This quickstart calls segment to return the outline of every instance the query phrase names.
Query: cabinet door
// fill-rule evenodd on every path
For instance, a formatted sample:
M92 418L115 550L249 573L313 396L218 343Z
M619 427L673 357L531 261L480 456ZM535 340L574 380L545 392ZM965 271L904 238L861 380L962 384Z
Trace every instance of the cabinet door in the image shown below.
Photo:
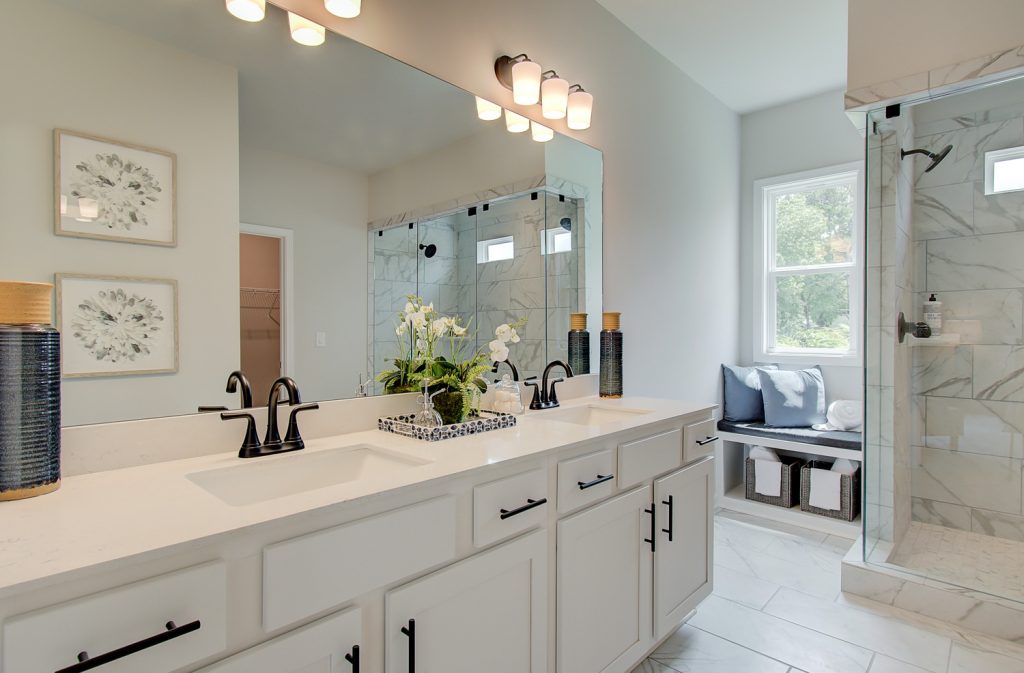
M386 672L391 673L482 673L546 673L548 622L547 532L538 531L467 559L389 592L386 596Z
M655 557L654 602L656 639L669 634L712 590L713 556L713 458L708 458L654 481L658 526L658 542Z
M331 616L272 639L204 669L199 673L359 673L359 651L357 647L362 638L361 612L357 607Z
M558 522L557 583L557 668L559 673L621 673L631 669L652 643L651 608L652 585L651 581L652 547L643 540L651 535L651 516L644 510L652 506L651 486L643 486Z

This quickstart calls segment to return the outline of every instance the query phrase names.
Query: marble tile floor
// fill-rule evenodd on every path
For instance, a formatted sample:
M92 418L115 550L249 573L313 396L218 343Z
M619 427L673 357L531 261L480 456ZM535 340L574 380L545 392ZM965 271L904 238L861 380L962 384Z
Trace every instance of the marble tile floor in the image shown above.
M699 607L696 615L632 673L1024 673L1024 646L974 632L840 592L841 559L854 541L744 515L720 512L715 520L715 593Z
M1002 597L1024 601L1024 543L915 521L889 559L889 564L932 578Z

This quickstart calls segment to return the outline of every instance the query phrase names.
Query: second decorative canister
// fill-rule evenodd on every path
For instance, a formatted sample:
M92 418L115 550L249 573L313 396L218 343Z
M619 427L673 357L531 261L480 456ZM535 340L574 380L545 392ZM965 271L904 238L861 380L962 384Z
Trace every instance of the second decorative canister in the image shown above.
M600 334L600 371L599 392L601 397L618 398L622 397L623 391L623 374L622 370L623 354L623 337L620 327L621 312L604 312L603 317L603 328Z
M569 363L575 375L590 374L590 334L587 330L587 313L572 313L570 319L570 330L568 334L568 355Z

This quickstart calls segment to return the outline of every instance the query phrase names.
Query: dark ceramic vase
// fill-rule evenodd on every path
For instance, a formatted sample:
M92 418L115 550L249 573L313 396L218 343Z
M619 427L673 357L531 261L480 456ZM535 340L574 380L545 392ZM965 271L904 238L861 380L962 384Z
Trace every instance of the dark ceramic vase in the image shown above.
M599 393L601 397L620 398L623 394L623 335L619 328L620 324L620 313L604 313L604 327L600 334L600 362Z

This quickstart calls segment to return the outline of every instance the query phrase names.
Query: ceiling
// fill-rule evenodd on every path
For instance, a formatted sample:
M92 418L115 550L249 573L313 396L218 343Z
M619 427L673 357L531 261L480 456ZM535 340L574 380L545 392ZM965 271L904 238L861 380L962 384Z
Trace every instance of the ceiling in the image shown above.
M485 130L484 122L477 120L473 97L464 91L347 38L328 32L326 44L313 48L298 45L289 38L286 13L268 4L265 21L251 25L227 14L221 0L171 0L160 2L132 0L53 0L58 4L195 54L238 68L240 143L299 156L370 175Z
M847 0L597 0L639 36L728 106L741 114L781 104L826 91L844 89L846 80L847 22Z

